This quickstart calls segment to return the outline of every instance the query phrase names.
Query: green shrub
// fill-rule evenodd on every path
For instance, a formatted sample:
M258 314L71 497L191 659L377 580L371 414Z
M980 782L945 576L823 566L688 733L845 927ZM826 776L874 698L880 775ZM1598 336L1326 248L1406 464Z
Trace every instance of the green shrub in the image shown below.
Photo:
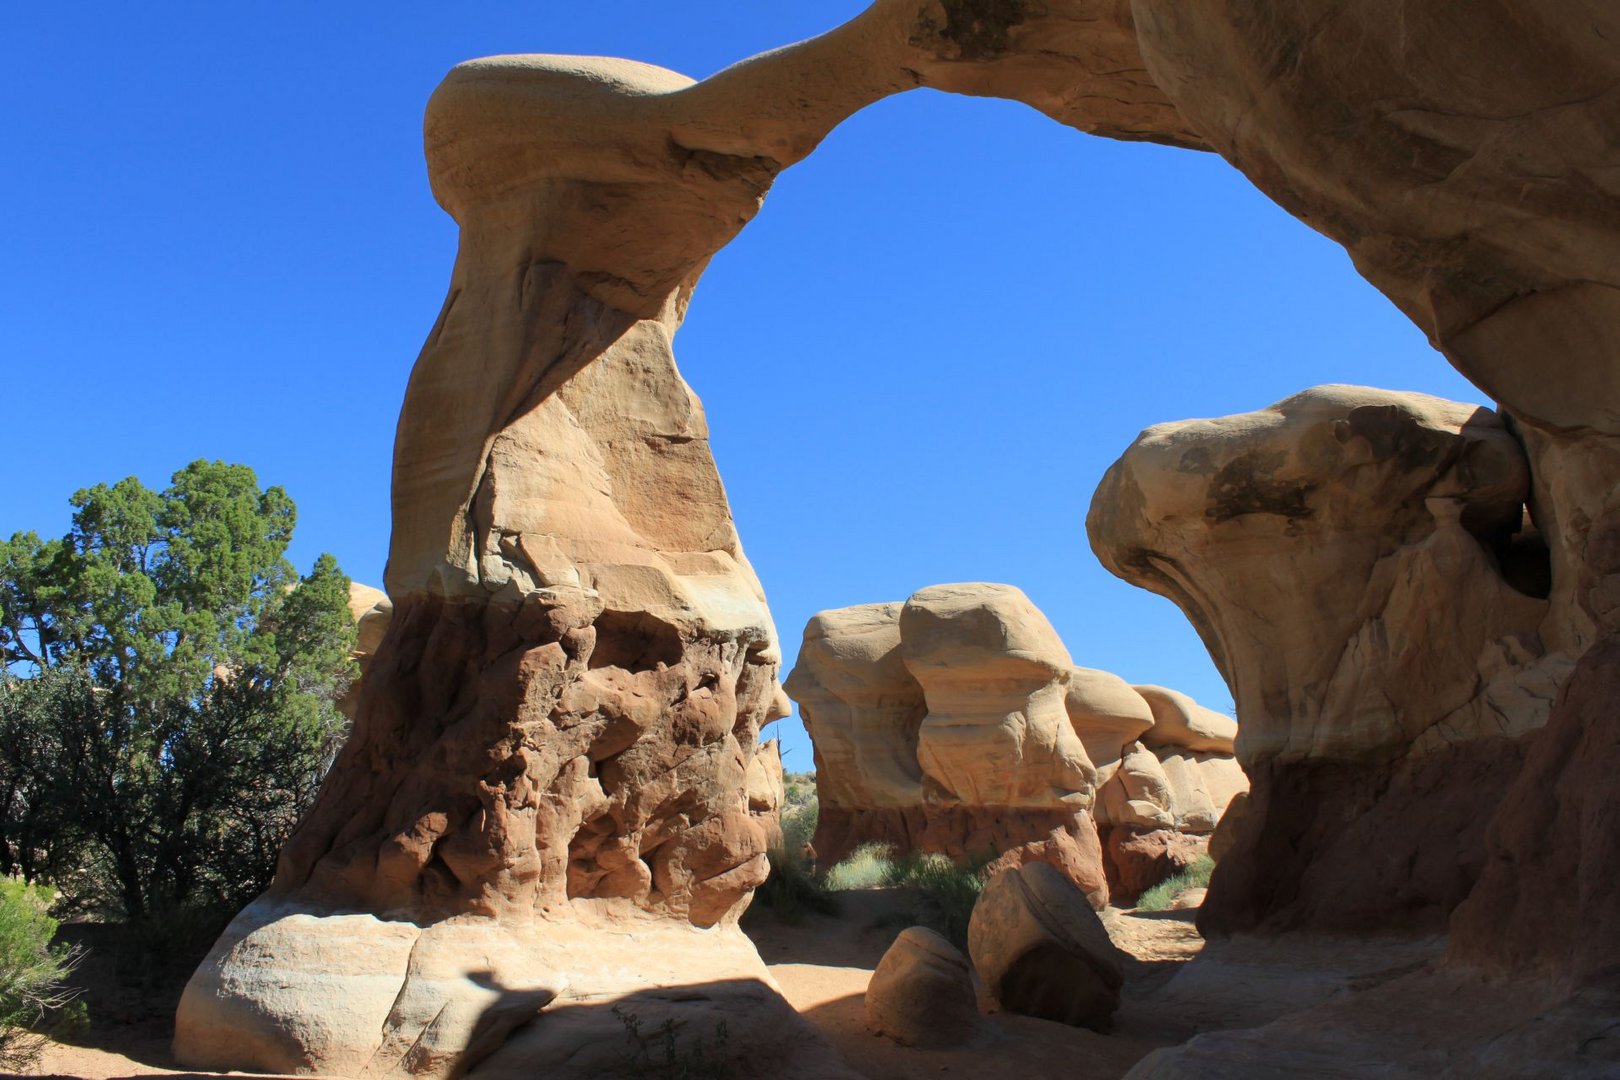
M961 948L966 948L968 926L973 909L987 878L985 860L976 860L963 865L941 854L914 854L890 860L881 881L885 886L915 890L919 897L918 909L910 913L912 924L925 926L934 930Z
M784 806L780 815L780 822L786 850L796 854L802 852L806 845L812 842L819 816L819 805L813 793L808 800L797 805Z
M73 1009L75 993L66 987L66 979L81 958L79 951L49 945L59 924L46 913L55 898L51 890L7 877L0 878L0 1068L21 1072L37 1063L45 1038L44 1031L83 1021L82 1009Z
M772 846L767 852L771 872L765 883L755 891L754 909L769 909L779 920L790 925L798 924L807 913L837 915L840 909L840 902L814 873L808 861L797 848Z
M825 873L824 881L827 889L837 892L870 889L883 886L891 867L890 846L878 843L869 843L861 846Z
M1202 855L1184 870L1144 892L1137 902L1136 910L1153 912L1168 910L1176 897L1181 893L1192 889L1207 888L1215 865L1214 860L1207 855Z
M285 557L297 512L281 488L260 488L252 469L200 460L174 474L170 488L155 492L134 478L77 492L71 530L56 540L22 532L0 542L0 874L50 882L61 891L60 909L135 920L187 907L240 907L269 884L278 852L314 795L346 724L336 705L350 687L355 629L348 607L349 581L332 557L322 556L302 579Z

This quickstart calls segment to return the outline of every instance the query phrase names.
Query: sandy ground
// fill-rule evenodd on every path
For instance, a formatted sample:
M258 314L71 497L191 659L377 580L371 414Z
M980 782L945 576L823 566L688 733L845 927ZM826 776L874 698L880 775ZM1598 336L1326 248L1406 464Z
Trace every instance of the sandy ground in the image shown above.
M1206 946L1193 925L1194 911L1139 913L1111 909L1103 916L1115 943L1128 956L1122 1004L1109 1035L994 1011L993 1004L981 998L982 1017L966 1046L938 1051L905 1048L865 1030L864 991L877 962L904 924L908 898L888 890L844 894L844 908L838 917L808 916L798 925L785 925L763 912L744 923L787 999L857 1070L876 1080L910 1080L956 1076L981 1080L1025 1080L1082 1075L1092 1080L1120 1077L1154 1048L1181 1043L1203 1031L1253 1027L1336 997L1371 980L1426 965L1442 946L1439 941L1341 942L1319 939L1231 940ZM96 1025L89 1046L48 1044L39 1074L97 1080L115 1077L244 1075L178 1071L168 1052L167 1003L153 1000L123 1004L122 1023Z

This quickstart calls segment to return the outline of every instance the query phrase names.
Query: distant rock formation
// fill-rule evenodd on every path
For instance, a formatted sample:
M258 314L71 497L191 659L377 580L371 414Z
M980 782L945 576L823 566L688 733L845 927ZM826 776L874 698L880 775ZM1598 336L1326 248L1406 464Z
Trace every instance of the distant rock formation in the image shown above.
M356 661L358 673L348 690L337 703L339 710L352 722L358 709L360 690L366 669L380 646L393 616L393 604L382 590L356 582L350 582L348 608L356 625L357 635L352 657Z
M1050 623L1019 589L1007 585L973 583L925 587L903 604L873 604L822 612L811 618L787 691L796 700L815 747L820 815L814 845L819 863L830 866L864 843L884 843L903 853L922 851L999 860L998 867L1042 860L1061 870L1100 904L1109 896L1103 882L1124 880L1106 865L1097 827L1201 836L1212 831L1222 809L1247 784L1230 753L1236 723L1180 694L1157 687L1134 688L1110 673L1076 667ZM1153 871L1136 867L1126 877L1136 883ZM1175 847L1196 855L1197 842Z
M1514 739L1540 725L1569 662L1545 652L1536 632L1549 604L1514 583L1512 569L1534 538L1521 536L1529 476L1523 452L1495 412L1421 395L1331 385L1303 392L1258 413L1156 426L1144 432L1102 481L1088 521L1095 550L1114 573L1176 600L1197 626L1233 690L1242 727L1235 746L1254 787L1246 826L1224 858L1203 915L1208 927L1439 928L1470 889L1484 859L1484 828L1521 758ZM1231 745L1225 732L1169 722L1172 698L1158 695L1155 726L1144 741L1173 729L1193 745ZM1170 783L1186 786L1192 755L1164 759Z

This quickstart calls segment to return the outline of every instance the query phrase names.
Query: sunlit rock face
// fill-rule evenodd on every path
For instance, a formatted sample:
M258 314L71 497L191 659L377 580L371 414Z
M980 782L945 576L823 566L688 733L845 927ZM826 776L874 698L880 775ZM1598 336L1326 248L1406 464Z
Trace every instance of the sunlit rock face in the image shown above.
M1520 760L1517 739L1541 725L1568 661L1546 653L1537 631L1550 606L1509 579L1504 567L1523 556L1521 530L1530 480L1523 451L1495 412L1420 395L1332 385L1309 390L1254 414L1159 425L1144 432L1106 475L1087 521L1097 555L1119 576L1174 599L1196 624L1233 691L1238 711L1237 755L1254 786L1249 825L1221 866L1202 916L1208 927L1442 928L1484 859L1484 826Z
M775 635L760 586L743 555L709 447L702 408L676 369L671 343L705 263L753 217L777 172L808 154L835 124L869 102L917 86L1017 97L1086 131L1184 144L1197 141L1144 72L1122 4L1068 3L1038 13L1016 6L881 0L859 18L815 40L757 57L702 82L634 61L538 56L491 57L457 66L430 100L424 135L433 194L461 228L447 300L412 373L395 443L388 633L368 662L351 736L264 897L241 914L191 982L177 1018L176 1053L189 1064L281 1070L434 1075L558 1065L589 1075L585 1010L645 989L700 982L712 992L678 1000L724 1002L738 1075L841 1074L792 1020L735 922L765 874L771 778L758 764L760 726L782 714ZM718 1006L686 1004L689 1015L705 1019ZM645 1004L643 1020L681 1008Z
M874 604L821 612L809 621L796 666L786 683L815 745L820 813L814 846L819 863L832 866L862 844L884 844L898 853L932 852L1009 867L1042 860L1064 873L1099 905L1109 897L1106 882L1130 881L1129 895L1144 887L1141 867L1122 875L1106 861L1099 826L1137 833L1208 834L1233 794L1248 787L1229 750L1236 723L1162 687L1135 688L1110 673L1077 667L1046 617L1016 588L989 582L925 587L902 603ZM1195 858L1200 841L1177 846Z

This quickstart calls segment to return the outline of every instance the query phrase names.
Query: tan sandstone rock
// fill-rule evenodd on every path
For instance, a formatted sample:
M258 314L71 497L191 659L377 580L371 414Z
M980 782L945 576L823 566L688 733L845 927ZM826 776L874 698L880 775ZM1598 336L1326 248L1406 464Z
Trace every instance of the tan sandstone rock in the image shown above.
M899 603L865 605L817 613L806 626L797 664L784 685L800 707L800 715L813 742L819 813L813 847L822 866L834 865L864 843L883 843L903 852L915 849L924 827L922 773L917 758L917 734L927 707L923 692L900 656Z
M1106 1031L1118 1006L1123 978L1115 950L1100 919L1074 884L1045 864L1035 863L996 875L986 885L971 915L968 946L975 970L1000 1005L1011 1012Z
M1134 688L1152 709L1153 725L1142 734L1143 744L1152 749L1176 748L1195 751L1233 754L1238 727L1235 720L1199 704L1186 694L1165 687L1142 685Z
M1524 454L1496 413L1421 395L1331 385L1303 392L1263 411L1221 419L1161 425L1145 432L1103 480L1088 520L1094 549L1113 572L1176 600L1198 627L1233 691L1242 727L1236 738L1237 755L1253 784L1253 824L1224 860L1202 917L1210 927L1273 925L1438 927L1467 890L1482 854L1482 828L1516 759L1507 741L1539 725L1561 669L1558 657L1544 661L1536 629L1548 606L1503 578L1497 554L1520 526L1529 479ZM1215 792L1184 752L1161 754L1161 762L1193 831L1210 831L1232 788L1217 781Z
M871 1031L887 1036L904 1045L928 1048L955 1046L971 1037L978 1017L974 987L967 958L955 946L934 931L921 927L904 929L883 956L873 974L865 995L866 1024Z
M763 743L749 765L746 780L746 796L750 815L765 837L768 850L782 844L781 811L786 799L785 783L779 740L773 739Z
M1620 82L1620 10L1606 0L1556 0L1530 5L1448 2L1381 7L1310 0L1281 6L1259 0L1190 4L1169 0L1132 0L1139 41L1154 78L1206 140L1277 202L1347 248L1358 270L1417 324L1436 347L1510 417L1529 454L1534 528L1498 550L1504 575L1548 600L1548 615L1534 628L1547 654L1547 679L1534 679L1507 712L1502 726L1512 733L1559 715L1550 691L1570 684L1575 662L1620 631L1620 566L1613 538L1620 524L1620 240L1620 196L1611 182ZM1578 959L1567 949L1566 928L1607 924L1606 887L1543 887L1553 867L1615 865L1606 853L1614 828L1573 827L1573 821L1613 820L1620 782L1598 779L1580 756L1553 763L1537 737L1529 751L1538 764L1519 771L1520 748L1439 752L1465 784L1513 787L1497 813L1470 912L1491 912L1459 937L1459 956L1520 973L1620 963L1620 934L1584 935ZM1501 695L1501 669L1535 664L1533 654L1452 658ZM1416 771L1403 780L1418 819L1437 785ZM1583 741L1548 739L1573 756ZM1527 817L1549 826L1526 830Z
M975 584L931 586L912 595L901 613L901 650L907 668L923 688L928 708L918 734L918 756L926 782L950 801L975 806L1045 806L1066 802L1086 809L1094 792L1095 773L1067 715L1067 673L1073 665L1063 644L1047 620L1021 591L1009 585Z
M842 28L733 66L702 82L631 60L506 55L458 64L431 97L424 132L432 192L461 228L448 297L410 378L395 445L388 593L396 605L392 627L370 666L351 735L314 807L282 855L274 887L243 916L263 935L283 910L323 918L370 912L429 931L446 919L484 919L565 937L588 915L728 931L765 871L764 833L750 814L747 779L760 725L783 713L776 686L777 646L760 587L743 556L708 446L703 410L676 370L670 343L707 261L753 217L777 172L806 156L834 126L863 105L916 86L1013 96L1085 130L1185 144L1197 143L1142 69L1124 5L1080 3L1037 12L964 9L916 0L881 0ZM177 1017L176 1054L199 1061L247 1016L259 1016L228 1064L264 1069L322 1068L383 1031L337 991L308 1022L258 1008L277 993L222 939ZM466 1069L477 1054L459 1059L447 1044L421 1070ZM401 968L400 1000L429 1007ZM448 988L442 1008L456 1014L463 989Z
M337 703L338 709L352 721L358 708L360 689L371 659L379 649L393 615L393 604L382 590L354 582L350 582L348 606L356 625L356 640L352 655L358 669L357 677Z
M1105 852L1097 824L1209 833L1217 807L1248 782L1230 755L1182 748L1215 744L1236 725L1175 692L1154 688L1173 728L1158 755L1134 741L1155 726L1153 707L1144 695L1111 673L1076 667L1047 619L1012 586L971 583L922 589L904 604L873 604L819 613L807 625L798 663L787 681L815 745L820 816L815 844L818 861L831 866L864 843L881 843L898 852L927 851L973 860L991 857L995 871L1039 860L1059 869L1101 906L1107 899ZM1174 784L1160 756L1177 772Z

